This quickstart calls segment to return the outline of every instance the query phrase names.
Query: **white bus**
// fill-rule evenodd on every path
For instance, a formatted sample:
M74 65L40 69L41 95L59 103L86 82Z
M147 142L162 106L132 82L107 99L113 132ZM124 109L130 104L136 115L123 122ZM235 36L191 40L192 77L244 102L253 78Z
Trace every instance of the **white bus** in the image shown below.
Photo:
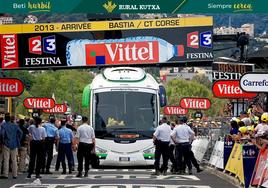
M154 146L152 140L152 135L157 125L158 127L160 106L164 106L166 102L166 95L164 87L158 84L158 82L149 74L140 68L126 67L121 67L117 68L106 68L102 73L97 75L89 85L84 88L83 97L83 107L90 107L90 121L94 128L96 136L96 152L100 160L100 165L153 165L154 161Z

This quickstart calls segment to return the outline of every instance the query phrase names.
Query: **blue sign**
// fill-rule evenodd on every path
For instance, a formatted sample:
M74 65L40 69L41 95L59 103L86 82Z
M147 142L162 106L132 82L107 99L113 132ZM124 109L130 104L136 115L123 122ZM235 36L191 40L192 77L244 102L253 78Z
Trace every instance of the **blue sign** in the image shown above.
M243 166L244 176L245 186L243 187L247 188L251 185L250 184L251 179L254 169L258 155L258 150L256 146L254 145L243 145L242 153L243 157Z
M230 155L232 151L232 149L234 145L234 143L230 138L226 137L224 139L224 170L225 168L225 167L228 161Z

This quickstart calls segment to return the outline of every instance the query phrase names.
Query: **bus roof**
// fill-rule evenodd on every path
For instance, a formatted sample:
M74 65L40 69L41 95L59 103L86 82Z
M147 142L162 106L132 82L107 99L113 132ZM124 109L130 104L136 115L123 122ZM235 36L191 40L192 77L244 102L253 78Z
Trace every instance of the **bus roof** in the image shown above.
M129 87L146 88L159 90L159 85L157 81L149 74L145 72L142 68L126 67L118 67L116 68L106 68L102 73L97 75L93 80L90 87L93 89L105 88L110 87L108 88Z

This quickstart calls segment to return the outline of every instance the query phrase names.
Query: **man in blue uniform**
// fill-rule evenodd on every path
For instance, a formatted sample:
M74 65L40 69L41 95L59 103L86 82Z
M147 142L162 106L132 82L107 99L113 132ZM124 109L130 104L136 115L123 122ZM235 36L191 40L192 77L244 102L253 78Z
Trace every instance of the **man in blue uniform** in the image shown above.
M72 142L73 138L73 134L72 130L66 127L67 118L62 118L61 121L61 128L59 131L59 139L58 150L59 160L62 164L63 171L62 174L66 174L66 170L65 155L67 158L68 162L69 174L71 174L72 173L73 161Z
M55 118L53 117L51 117L48 123L44 123L46 124L43 126L45 128L47 136L45 139L45 161L43 166L42 167L42 173L51 174L52 174L49 169L53 158L53 146L55 142L58 138L58 130L56 126L55 125ZM46 167L46 172L45 170Z

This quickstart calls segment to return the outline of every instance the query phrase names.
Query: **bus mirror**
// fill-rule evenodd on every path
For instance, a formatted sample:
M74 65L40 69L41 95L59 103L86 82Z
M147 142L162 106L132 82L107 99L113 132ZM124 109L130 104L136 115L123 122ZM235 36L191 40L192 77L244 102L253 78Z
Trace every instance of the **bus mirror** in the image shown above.
M165 86L159 86L159 95L160 103L160 107L163 107L167 105L166 91L164 87Z
M90 84L86 86L83 91L82 102L82 107L87 108L89 108L90 104L90 95L91 93Z

